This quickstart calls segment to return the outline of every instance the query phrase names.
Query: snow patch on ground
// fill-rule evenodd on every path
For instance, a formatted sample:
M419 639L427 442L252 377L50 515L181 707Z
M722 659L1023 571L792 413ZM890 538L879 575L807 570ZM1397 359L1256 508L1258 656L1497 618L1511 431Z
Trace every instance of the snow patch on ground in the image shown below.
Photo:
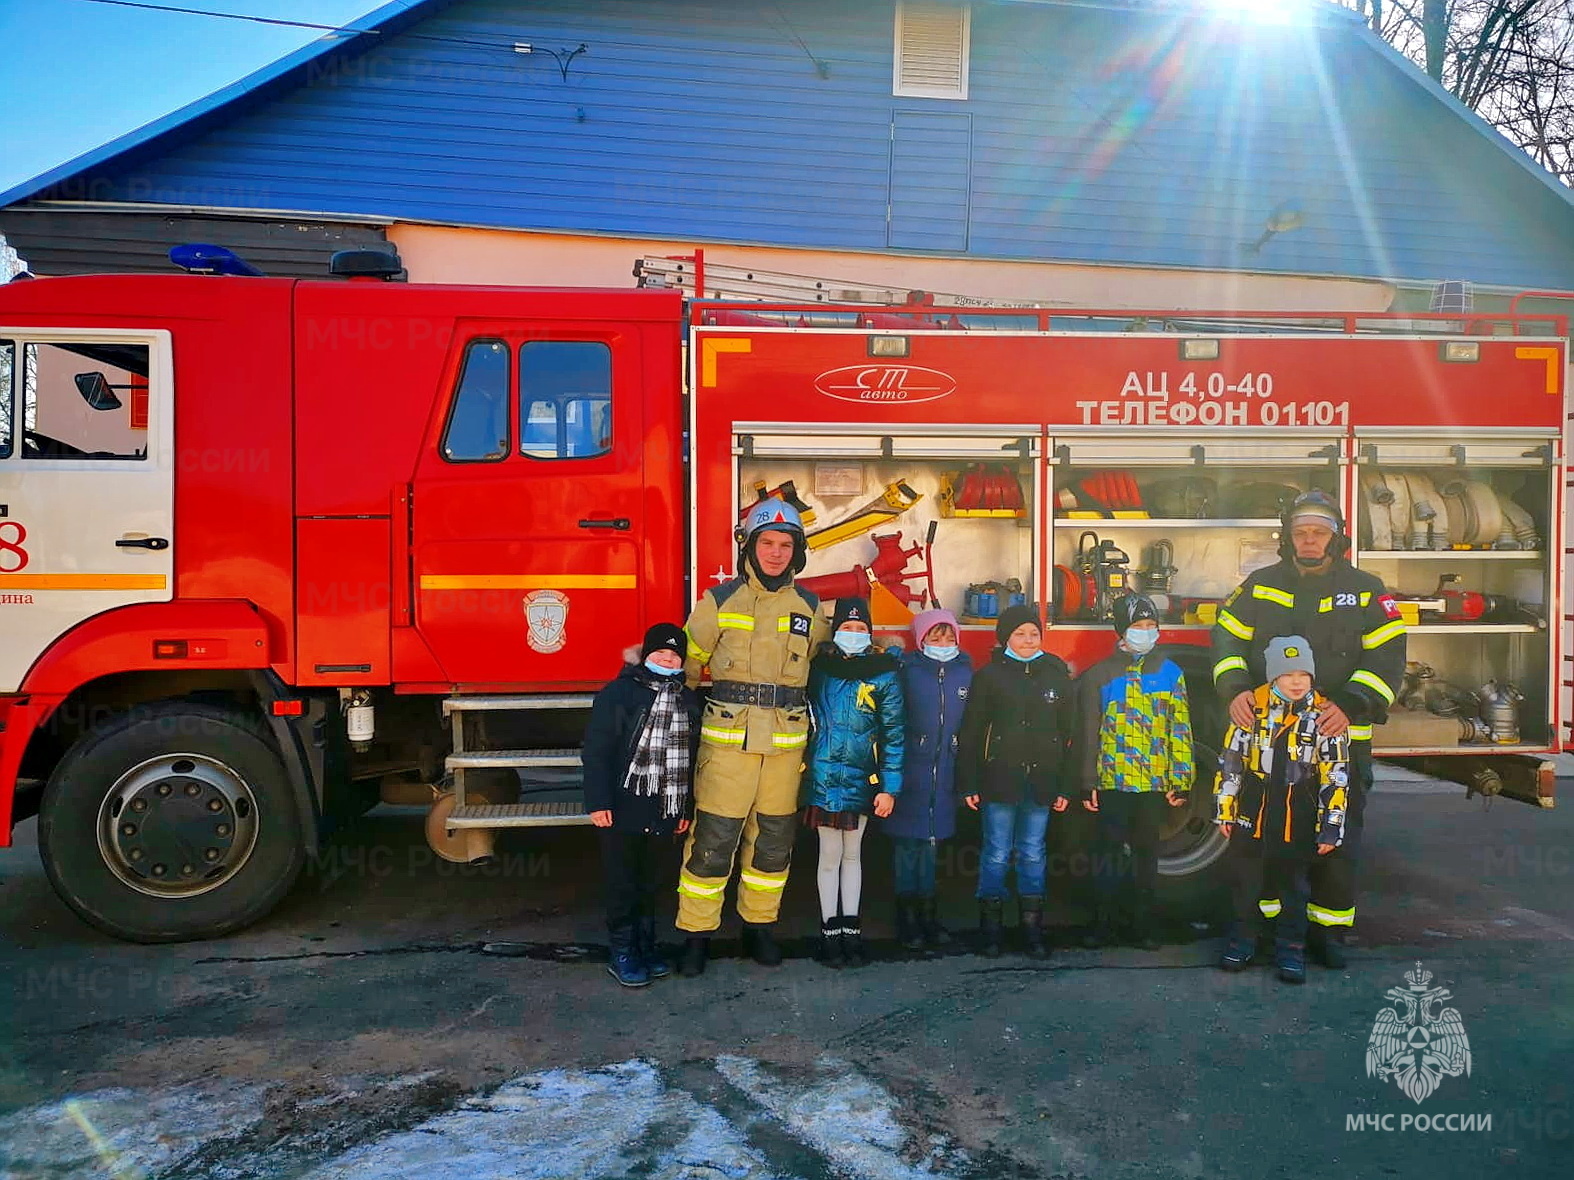
M83 1177L146 1180L173 1173L214 1178L263 1173L280 1166L307 1180L470 1180L477 1178L639 1177L650 1180L788 1180L813 1156L839 1176L877 1180L930 1180L966 1168L967 1158L940 1135L919 1142L899 1121L893 1095L842 1060L822 1057L809 1078L769 1070L753 1059L728 1054L714 1062L719 1076L750 1101L734 1121L685 1090L669 1086L655 1064L639 1058L598 1068L551 1070L518 1077L491 1091L471 1095L403 1130L385 1131L399 1093L432 1080L431 1073L378 1079L346 1077L320 1079L306 1093L250 1083L194 1083L161 1089L107 1089L37 1106L0 1119L0 1180ZM777 1129L754 1143L749 1134L766 1123Z
M946 1174L935 1169L962 1164L966 1158L938 1136L920 1147L896 1118L896 1102L889 1092L845 1062L825 1056L816 1063L817 1079L808 1087L796 1087L768 1073L759 1063L747 1058L724 1054L715 1061L719 1073L782 1123L796 1137L818 1151L840 1174L877 1180L918 1180Z
M266 1086L194 1083L161 1090L104 1089L24 1110L0 1120L0 1177L112 1177L122 1180L154 1175L185 1163L215 1142L242 1137L263 1120Z

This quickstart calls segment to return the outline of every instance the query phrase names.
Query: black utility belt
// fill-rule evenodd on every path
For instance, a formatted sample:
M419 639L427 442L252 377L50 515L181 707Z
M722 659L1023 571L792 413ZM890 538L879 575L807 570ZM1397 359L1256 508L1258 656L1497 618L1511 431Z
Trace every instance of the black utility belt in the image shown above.
M717 702L766 708L795 708L807 706L808 701L807 689L800 687L794 687L765 683L752 683L729 681L718 681L711 684L710 699Z

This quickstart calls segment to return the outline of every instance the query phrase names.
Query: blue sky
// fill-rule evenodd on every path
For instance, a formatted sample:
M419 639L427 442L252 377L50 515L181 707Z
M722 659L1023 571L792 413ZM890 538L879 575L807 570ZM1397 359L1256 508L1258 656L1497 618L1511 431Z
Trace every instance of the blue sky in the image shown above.
M0 192L196 100L325 34L315 30L265 25L247 21L119 7L85 0L0 0L0 44L6 47L6 66L0 70ZM335 25L345 25L381 6L382 0L148 0L163 5Z

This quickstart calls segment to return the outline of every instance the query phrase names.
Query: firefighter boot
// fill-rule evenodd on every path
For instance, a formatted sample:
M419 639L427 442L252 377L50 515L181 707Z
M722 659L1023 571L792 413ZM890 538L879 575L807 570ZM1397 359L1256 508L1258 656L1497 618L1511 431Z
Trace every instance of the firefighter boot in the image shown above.
M842 942L848 967L864 967L869 960L861 938L861 924L858 915L843 916L840 922Z
M1308 927L1306 950L1309 957L1326 968L1333 970L1341 970L1348 966L1344 948L1343 930L1321 926L1314 923Z
M1043 897L1024 897L1020 899L1021 911L1021 923L1027 957L1035 959L1043 959L1048 957L1050 952L1046 941L1044 927Z
M917 907L918 923L921 928L923 938L931 948L943 948L949 946L952 941L951 935L939 921L937 915L937 901L932 895L921 899Z
M635 926L621 926L609 932L609 960L607 971L623 986L632 988L647 986L650 978L638 952L636 930Z
M709 938L704 936L692 936L686 939L678 969L680 976L691 978L702 975L706 968L708 956Z
M815 960L827 967L838 968L846 965L842 932L842 920L838 915L831 918L822 920L820 940Z
M922 951L924 943L924 936L919 915L920 900L914 897L906 896L896 898L896 938L900 946L909 951Z
M998 898L988 898L980 900L979 954L989 958L998 958L1002 952L1002 919L1003 901Z
M1304 984L1306 977L1304 947L1303 943L1284 940L1277 940L1275 946L1275 964L1281 981L1292 984Z
M783 955L780 947L775 941L772 934L773 923L747 923L743 925L742 942L745 953L761 966L774 967L781 965Z
M656 938L654 916L646 915L638 919L636 925L637 950L641 961L650 979L653 980L667 977L671 972L671 964L660 954Z

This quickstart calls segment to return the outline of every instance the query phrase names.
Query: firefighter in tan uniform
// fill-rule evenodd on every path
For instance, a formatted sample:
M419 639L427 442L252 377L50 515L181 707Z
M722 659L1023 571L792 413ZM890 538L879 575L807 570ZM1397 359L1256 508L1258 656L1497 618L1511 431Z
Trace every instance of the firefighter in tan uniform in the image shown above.
M688 620L687 680L694 687L708 665L712 682L702 722L694 791L695 819L684 850L679 880L678 928L689 933L679 971L689 977L704 972L710 935L719 925L725 890L737 859L740 876L736 905L744 924L744 948L759 963L774 967L782 956L771 934L787 878L795 833L799 785L810 722L806 688L811 654L830 634L830 626L816 596L793 583L808 554L798 511L778 499L757 503L739 529L739 575L705 592Z

